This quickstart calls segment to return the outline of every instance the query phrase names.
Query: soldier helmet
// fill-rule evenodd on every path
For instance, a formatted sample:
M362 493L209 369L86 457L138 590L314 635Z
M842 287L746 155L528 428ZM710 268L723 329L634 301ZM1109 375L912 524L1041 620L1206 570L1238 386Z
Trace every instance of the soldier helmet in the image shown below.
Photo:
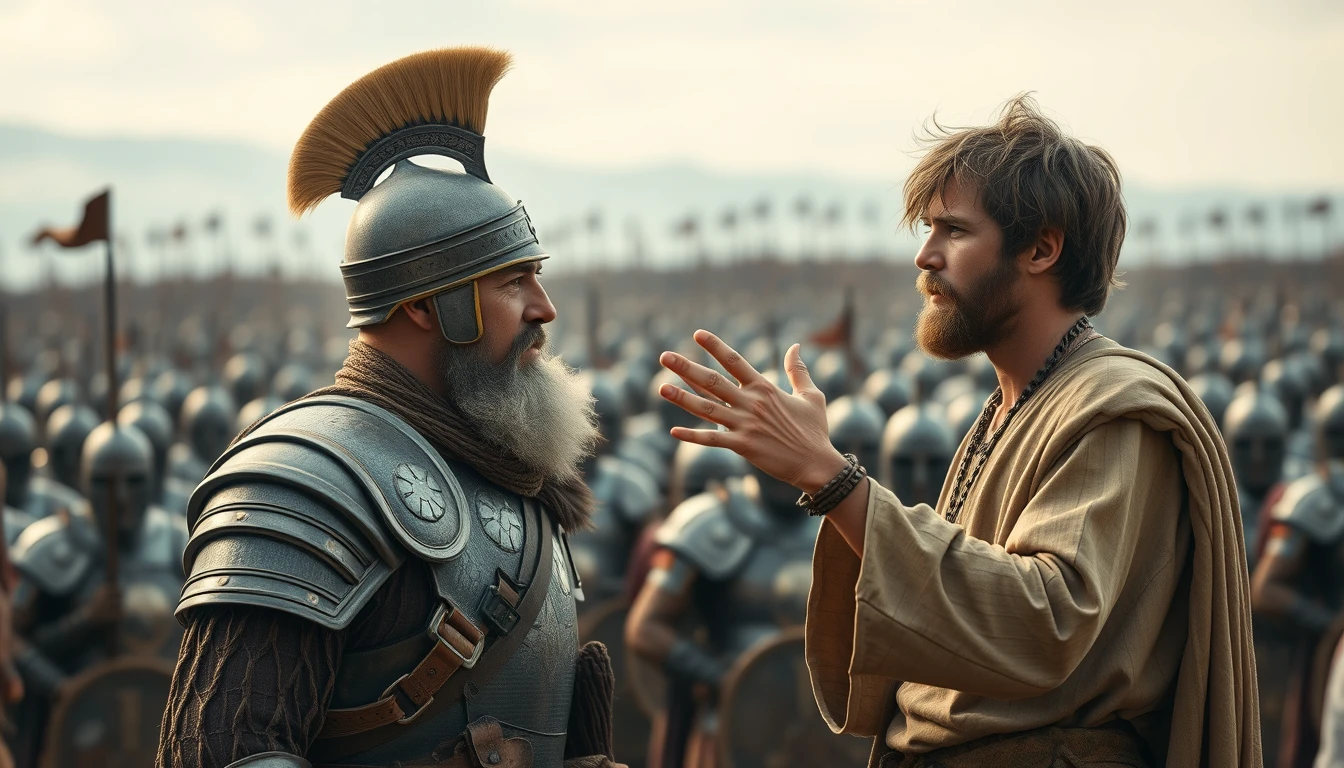
M1261 386L1274 394L1286 411L1289 431L1294 431L1301 426L1305 406L1311 384L1306 376L1306 372L1293 358L1272 360L1266 364L1261 372L1260 379Z
M36 400L34 414L40 424L45 426L54 412L64 405L75 402L79 399L78 387L72 379L59 378L48 381L39 389Z
M1321 457L1327 460L1344 460L1344 384L1336 384L1322 394L1313 410L1313 426Z
M867 378L861 390L861 395L877 404L887 418L911 402L911 388L908 378L898 371L888 368L884 368L876 371Z
M982 414L986 402L990 394L977 390L963 393L951 401L947 406L945 414L947 424L951 429L956 440L964 439L974 426Z
M894 414L888 422L882 436L880 480L906 503L936 503L955 451L954 436L930 406L911 405Z
M1287 413L1280 402L1270 393L1262 390L1251 382L1238 388L1226 411L1224 419L1224 434L1237 483L1255 496L1262 496L1280 479L1286 454L1288 427Z
M677 448L673 464L672 493L672 506L707 490L711 483L722 484L731 478L745 476L748 471L748 463L741 457L729 449L682 442Z
M241 352L231 357L223 368L223 383L230 393L236 403L246 403L262 395L264 391L266 373L264 363L256 354Z
M869 464L878 460L883 428L886 420L880 408L874 402L852 396L843 396L828 405L826 411L831 443L842 453L851 453L858 457L860 463Z
M239 411L235 425L236 432L240 433L262 418L268 415L286 403L273 395L266 395L255 399L245 404Z
M809 365L809 372L816 387L822 391L829 402L848 394L850 387L850 363L845 353L839 350L828 350L819 355L814 365Z
M605 439L603 450L608 450L621 433L621 428L625 415L622 392L617 383L606 371L584 371L583 375L589 386L589 391L594 400L594 408L602 435Z
M46 446L50 471L55 480L72 488L78 487L80 472L80 464L83 446L89 435L100 422L97 413L89 406L79 403L71 403L57 408L50 416L46 424Z
M137 427L104 421L95 428L84 445L81 489L88 499L102 531L109 515L109 506L114 497L118 506L118 535L122 544L132 539L152 502L153 486L153 451L149 440Z
M910 377L913 383L913 402L922 403L930 400L936 387L944 379L947 372L947 367L942 365L919 350L914 350L907 354L901 364L901 371Z
M159 374L155 379L153 385L153 394L156 400L161 403L173 418L175 423L180 423L183 404L193 388L191 378L185 373L176 369L168 369Z
M1203 403L1219 426L1223 426L1225 413L1233 397L1234 389L1232 382L1220 373L1209 371L1196 375L1188 381L1189 385Z
M1344 364L1344 332L1337 328L1320 328L1312 337L1310 346L1312 353L1322 362L1328 383L1339 383L1341 374L1341 368Z
M1219 364L1224 374L1236 384L1257 380L1264 361L1264 344L1256 338L1249 339L1234 339L1225 343L1220 351Z
M2 504L18 508L27 494L29 480L31 476L31 455L37 446L37 431L35 421L27 409L17 403L0 402L0 460L4 465L7 476L6 492Z
M172 419L165 408L153 400L144 399L130 403L122 407L118 416L118 423L122 425L133 426L140 430L149 441L153 454L154 483L153 488L154 498L159 498L167 475L167 456L174 439L174 427Z
M229 394L221 387L201 386L192 391L183 404L181 418L183 434L196 456L208 465L213 462L225 451L235 434L233 429L236 410Z
M511 65L508 54L483 48L451 48L423 52L389 63L354 82L327 104L309 124L297 142L289 165L288 200L293 213L305 214L334 192L358 202L348 227L342 271L350 317L349 328L383 323L404 303L432 296L442 335L452 343L471 344L484 334L476 285L479 277L517 264L547 258L523 205L491 182L485 166L483 133L491 90ZM433 169L411 163L411 156L439 154L461 162L465 173ZM391 175L375 186L381 174L391 167Z
M283 404L302 398L313 390L313 375L311 369L303 363L292 362L283 366L276 374L272 382L272 392ZM234 402L251 402L234 400Z
M674 373L664 368L659 371L652 379L649 386L649 394L650 402L654 404L660 420L665 427L679 426L690 427L698 423L698 418L692 415L674 403L670 402L659 394L662 385L668 384L689 390L684 381Z

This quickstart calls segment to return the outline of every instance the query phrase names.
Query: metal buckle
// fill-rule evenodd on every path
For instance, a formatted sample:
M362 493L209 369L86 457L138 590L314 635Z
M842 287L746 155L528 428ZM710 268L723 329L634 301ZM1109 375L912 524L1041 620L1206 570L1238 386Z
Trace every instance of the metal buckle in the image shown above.
M410 676L409 673L403 675L386 688L379 698L380 701L389 697L395 698L399 707L402 700L413 705L412 701L400 688L400 684ZM432 695L423 705L417 707L409 715L405 715L396 721L399 725L406 725L415 721L435 700Z
M441 602L432 615L427 634L437 642L446 646L449 651L462 660L462 668L469 669L473 668L481 656L484 648L486 637L484 633L474 646L473 651L470 657L464 656L438 632L438 628L444 622L450 608L455 611L458 609Z
M521 619L519 612L500 595L497 585L490 585L483 594L480 608L485 617L496 629L500 635L507 635L514 629Z

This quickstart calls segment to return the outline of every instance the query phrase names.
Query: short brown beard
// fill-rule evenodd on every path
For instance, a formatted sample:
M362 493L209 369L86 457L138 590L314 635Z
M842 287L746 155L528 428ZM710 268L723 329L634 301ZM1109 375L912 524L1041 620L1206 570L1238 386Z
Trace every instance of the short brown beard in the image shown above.
M948 360L961 359L995 346L1012 332L1019 306L1012 290L1019 278L1014 258L1001 258L999 265L960 293L936 272L924 271L920 275L916 285L925 296L936 294L943 295L951 305L937 306L928 301L919 313L914 337L919 348L932 357Z

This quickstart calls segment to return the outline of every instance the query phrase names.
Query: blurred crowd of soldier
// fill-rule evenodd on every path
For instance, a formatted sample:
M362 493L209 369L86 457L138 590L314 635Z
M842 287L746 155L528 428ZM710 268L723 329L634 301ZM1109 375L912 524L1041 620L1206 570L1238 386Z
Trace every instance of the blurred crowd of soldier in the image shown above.
M685 343L695 327L711 327L759 369L777 377L784 348L799 339L813 379L826 395L832 440L906 503L936 502L955 452L998 383L987 359L937 362L914 348L910 335L917 304L905 276L885 286L860 286L826 308L836 320L792 312L780 323L772 317L809 278L805 269L775 265L750 314L677 306L676 297L612 289L616 281L559 280L551 295L587 308L563 315L556 342L567 361L587 372L605 441L586 467L586 479L599 501L595 530L572 537L582 588L578 633L607 643L617 668L616 753L633 766L863 765L867 742L831 736L811 700L801 636L818 521L795 506L796 491L760 473L728 450L678 443L667 431L691 417L656 394L671 375L657 365L659 352L672 348L712 364ZM158 322L169 343L143 344L125 334L118 363L119 411L106 413L108 378L89 363L90 347L57 328L10 325L1 368L0 459L3 463L6 616L0 611L0 641L13 650L0 669L0 691L10 700L4 736L17 766L37 766L54 751L77 756L88 727L80 708L111 706L144 710L122 742L140 742L150 765L167 683L151 671L176 661L181 629L172 615L183 583L182 557L192 516L190 493L242 428L283 404L327 384L345 356L346 336L323 338L305 321L276 322L283 313L207 324L187 299L181 315ZM1205 280L1198 271L1138 274L1094 323L1106 336L1155 356L1188 378L1222 428L1237 479L1252 589L1266 766L1308 766L1331 722L1326 683L1344 622L1344 312L1339 266L1327 261L1306 272L1270 267ZM101 702L99 682L111 674L142 675L143 699ZM716 281L713 273L645 281L645 289L670 293ZM206 284L198 287L198 309L212 300ZM602 305L598 291L621 297Z

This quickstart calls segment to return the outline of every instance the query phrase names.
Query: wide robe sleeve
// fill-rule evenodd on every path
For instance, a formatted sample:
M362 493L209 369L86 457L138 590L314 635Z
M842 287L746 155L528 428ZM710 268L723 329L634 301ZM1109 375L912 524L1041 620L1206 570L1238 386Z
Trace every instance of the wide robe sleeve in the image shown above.
M872 737L884 732L890 720L896 686L907 681L1005 700L1036 696L1062 685L1092 647L1130 573L1136 550L1143 545L1133 515L1177 513L1181 497L1180 475L1170 438L1134 420L1121 418L1090 429L1041 476L1038 485L1002 547L970 536L926 505L904 506L889 490L871 482L863 558L856 557L832 523L824 523L817 542L806 629L807 658L816 699L827 722L838 732Z

